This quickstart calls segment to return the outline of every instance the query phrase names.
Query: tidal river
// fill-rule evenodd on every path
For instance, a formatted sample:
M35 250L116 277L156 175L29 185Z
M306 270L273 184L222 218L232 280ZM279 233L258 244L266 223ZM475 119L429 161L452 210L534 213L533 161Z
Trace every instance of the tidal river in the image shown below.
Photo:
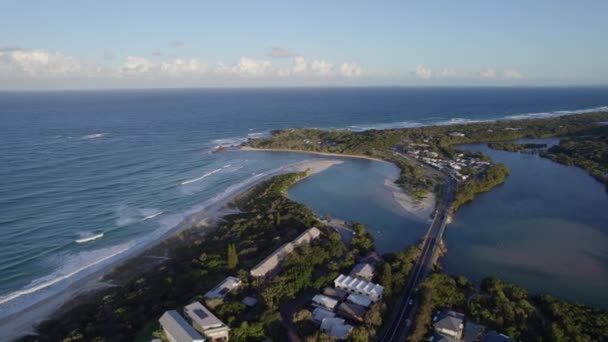
M454 221L448 228L444 237L449 251L442 261L445 270L451 274L463 274L477 281L488 276L494 276L522 286L532 293L546 293L568 300L581 302L597 307L608 308L608 198L604 186L581 169L561 165L535 155L490 150L486 145L470 145L465 148L488 154L493 160L504 163L512 172L503 185L477 197L473 202L462 207L457 213ZM558 142L554 139L548 143Z

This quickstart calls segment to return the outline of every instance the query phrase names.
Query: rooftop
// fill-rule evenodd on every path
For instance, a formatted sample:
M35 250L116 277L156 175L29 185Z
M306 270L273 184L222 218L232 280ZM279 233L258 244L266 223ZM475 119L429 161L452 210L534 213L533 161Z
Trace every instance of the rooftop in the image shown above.
M226 278L219 284L211 290L206 293L204 297L210 299L217 298L221 298L225 297L227 293L234 289L239 287L241 284L241 279L234 277L230 276Z
M203 337L190 325L188 323L176 310L171 310L164 313L159 320L159 322L163 328L169 334L177 341L204 341Z
M319 229L315 227L312 227L304 232L291 242L284 244L256 265L250 272L251 275L255 277L263 277L272 271L276 269L280 262L286 257L293 252L295 248L305 243L308 243L318 237L321 233Z
M193 302L184 308L185 314L195 323L205 330L208 329L224 326L224 323L199 302Z

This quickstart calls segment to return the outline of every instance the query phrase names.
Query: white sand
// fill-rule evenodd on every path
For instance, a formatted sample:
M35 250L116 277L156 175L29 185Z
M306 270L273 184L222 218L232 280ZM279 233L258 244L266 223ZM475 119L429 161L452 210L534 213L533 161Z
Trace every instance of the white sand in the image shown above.
M393 198L404 211L418 219L425 221L430 219L430 217L435 207L435 197L434 193L430 192L421 200L416 199L406 194L403 189L396 185L393 180L387 180L385 182L385 186L391 190Z
M194 227L201 229L208 229L224 216L235 212L235 209L229 208L225 205L233 200L236 195L264 180L280 174L308 171L310 175L321 172L334 165L343 163L343 161L326 159L328 160L314 160L301 162L276 169L261 175L250 182L243 183L227 192L214 203L185 219L175 227L166 233L159 239L147 245L138 246L118 257L110 264L93 273L75 281L66 288L58 293L25 308L21 311L0 319L0 341L10 341L26 334L34 332L34 327L41 322L50 318L55 313L77 296L113 285L102 281L103 276L108 274L116 267L130 258L140 255L148 249L186 229Z

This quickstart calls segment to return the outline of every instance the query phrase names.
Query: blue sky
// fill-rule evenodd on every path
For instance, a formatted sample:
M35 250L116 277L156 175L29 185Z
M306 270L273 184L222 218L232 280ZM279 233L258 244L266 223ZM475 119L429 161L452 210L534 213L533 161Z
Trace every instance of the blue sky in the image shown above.
M364 85L549 85L608 84L608 1L437 1L417 2L395 1L310 1L306 2L266 1L40 1L0 1L0 89L229 86Z

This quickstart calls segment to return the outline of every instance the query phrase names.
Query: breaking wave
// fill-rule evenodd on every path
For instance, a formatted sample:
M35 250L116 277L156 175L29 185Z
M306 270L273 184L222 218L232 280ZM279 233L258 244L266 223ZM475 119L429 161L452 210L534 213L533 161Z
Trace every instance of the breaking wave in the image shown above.
M186 185L192 183L197 182L206 178L216 173L220 172L225 169L231 166L230 164L229 164L222 167L209 172L199 177L192 179L187 180L180 183L180 185Z
M104 235L104 233L98 233L98 234L91 235L93 234L86 234L80 235L82 236L74 241L77 243L84 243L96 240L102 238Z
M96 133L92 134L86 135L80 138L84 139L95 139L104 137L108 133Z
M162 211L156 213L143 217L142 221L145 221L156 217L162 214L164 212Z

